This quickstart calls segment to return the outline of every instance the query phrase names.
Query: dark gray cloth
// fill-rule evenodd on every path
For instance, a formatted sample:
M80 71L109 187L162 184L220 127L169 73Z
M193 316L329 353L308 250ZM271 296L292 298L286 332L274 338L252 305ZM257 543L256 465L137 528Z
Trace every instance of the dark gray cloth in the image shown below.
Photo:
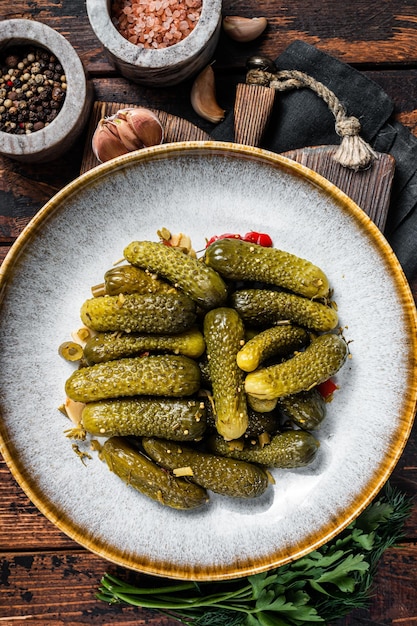
M362 127L361 136L378 151L391 154L395 159L396 165L388 219L384 233L397 256L409 281L417 277L417 254L415 250L417 237L417 138L407 129L393 119L394 104L382 88L363 73L302 41L294 41L275 61L278 70L299 70L310 75L333 91L344 106L348 114L358 117ZM300 89L280 93L261 147L278 153L307 146L339 144L340 139L335 131L335 119L325 103L309 89ZM214 140L234 141L234 120L232 111L221 124L216 127L211 136Z

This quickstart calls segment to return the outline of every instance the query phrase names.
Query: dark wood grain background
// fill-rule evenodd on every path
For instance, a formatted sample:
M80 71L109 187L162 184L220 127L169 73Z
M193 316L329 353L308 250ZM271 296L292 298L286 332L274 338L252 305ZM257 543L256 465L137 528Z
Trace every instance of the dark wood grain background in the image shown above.
M249 44L234 43L222 34L215 57L215 66L218 100L225 109L233 108L236 83L244 81L246 57L259 53L274 58L296 39L301 39L356 67L382 86L395 103L395 118L417 135L417 2L413 0L353 0L342 2L331 0L294 0L281 2L261 0L223 0L224 15L266 16L269 26L261 39ZM101 575L107 570L120 575L120 570L81 548L55 528L30 502L16 483L4 462L0 460L0 624L36 626L42 624L53 626L73 624L174 626L175 621L141 609L110 607L96 600L95 594ZM175 87L153 89L133 84L117 75L104 54L89 25L83 0L0 0L0 19L26 17L44 22L65 36L76 49L94 84L96 100L139 104L183 117L209 133L213 127L193 113L190 103L190 81ZM41 165L26 165L0 158L0 262L4 258L10 246L37 210L80 171L85 134L69 153L55 162ZM417 505L406 526L405 538L399 546L388 550L381 561L369 611L356 611L336 626L384 625L417 626ZM417 436L415 428L391 481L412 497L417 494ZM417 279L412 286L416 298L417 294Z

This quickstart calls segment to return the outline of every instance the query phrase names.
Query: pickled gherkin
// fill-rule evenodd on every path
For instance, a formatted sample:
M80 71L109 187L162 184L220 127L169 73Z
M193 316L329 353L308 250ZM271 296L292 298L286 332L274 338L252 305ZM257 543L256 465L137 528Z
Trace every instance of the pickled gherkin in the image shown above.
M244 389L244 375L242 370L237 366L236 357L239 350L244 341L244 326L237 312L227 307L221 307L208 312L204 319L204 334L215 408L215 420L218 433L228 440L239 438L246 430L248 423L248 418L246 400Z
M266 432L270 435L275 434L281 430L282 415L280 411L270 408L268 412L261 412L251 407L248 402L247 410L248 416L248 424L243 437L245 438L258 437ZM205 437L216 432L214 411L213 411L211 402L206 400L205 402L207 426L206 428ZM274 408L278 405L276 400Z
M123 437L112 437L105 442L99 456L105 461L110 470L130 486L146 496L164 505L175 509L184 510L194 509L208 503L207 491L201 487L182 478L177 478L156 464L139 451Z
M216 241L207 248L204 259L206 264L214 269L227 279L253 281L258 281L280 287L309 298L322 298L327 296L329 291L329 283L325 273L311 262L276 248L266 247L236 239L223 238Z
M203 354L201 358L198 359L198 364L200 369L201 377L201 384L204 389L211 389L211 383L209 367L208 359L206 354Z
M218 437L211 440L210 447L211 451L224 456L262 465L266 467L288 469L302 467L308 465L314 459L319 448L319 442L315 437L306 431L300 430L287 430L272 437L270 441L267 445L261 446L259 444L247 446L242 449L230 446L227 442Z
M316 332L328 332L336 328L338 321L338 315L336 310L328 305L293 294L278 291L263 289L242 289L233 293L231 297L231 304L237 311L245 323L255 326L270 326L286 321Z
M160 294L119 294L119 296L103 296L89 299L82 304L81 311L81 319L86 326L100 332L111 331L158 333L178 333L188 329L194 325L196 319L195 304L186 295L179 292Z
M309 335L304 329L288 324L270 327L256 335L245 344L237 354L237 363L240 368L247 372L255 370L261 362L273 356L284 356L302 348L309 342Z
M109 295L117 295L120 293L128 294L129 293L140 293L144 294L151 293L165 293L173 290L173 286L159 279L155 274L129 264L112 268L107 271L104 276L104 283L105 293Z
M152 438L143 438L142 443L144 449L151 459L163 467L174 472L183 470L191 481L212 492L231 497L242 498L249 498L256 497L262 494L268 486L268 476L263 469L253 464L193 449L178 443Z
M152 355L122 359L101 363L74 371L66 381L65 390L68 397L73 400L86 403L105 399L125 396L150 395L175 397L190 396L198 391L200 384L200 370L197 363L193 360L180 355Z
M326 414L326 402L316 387L312 389L292 395L280 398L278 404L284 416L301 428L308 430L317 430L324 419Z
M274 410L277 406L278 398L268 399L261 399L251 395L247 393L247 403L249 408L256 412L261 413L268 413Z
M267 412L260 412L253 409L248 404L248 415L249 419L248 423L248 427L244 435L245 438L258 437L264 433L268 433L270 435L276 434L280 429L281 414L277 411L271 410Z
M221 276L214 270L195 258L177 249L159 243L148 241L136 241L128 245L123 252L127 261L134 265L156 273L180 289L203 308L209 309L221 306L227 299L227 288Z
M88 403L83 410L81 420L83 428L89 433L96 436L152 436L166 438L178 441L189 441L200 440L206 429L206 412L204 403L197 399L141 397L123 398L106 400Z
M205 344L203 336L196 326L191 329L174 335L159 335L128 333L99 333L88 340L83 351L85 360L89 364L99 363L140 354L147 351L162 352L168 352L184 355L193 358L197 358L202 355L205 349Z
M111 471L136 490L163 505L177 509L194 509L208 503L208 491L234 498L256 498L265 492L272 477L267 468L291 469L306 466L316 458L320 443L313 433L325 419L326 403L316 387L337 373L349 355L348 345L340 333L336 304L331 302L328 278L318 266L290 253L225 236L208 245L201 260L179 248L153 241L132 241L123 251L125 264L106 270L103 283L91 288L93 297L83 303L80 313L88 337L72 336L80 345L77 349L78 367L65 383L67 413L74 419L77 408L77 428L67 431L70 438L93 437L108 438L98 453Z
M310 389L331 377L342 367L348 355L348 345L340 335L329 333L316 337L304 351L296 353L293 357L279 364L259 369L248 374L245 380L245 388L247 393L262 399L271 399L286 396Z

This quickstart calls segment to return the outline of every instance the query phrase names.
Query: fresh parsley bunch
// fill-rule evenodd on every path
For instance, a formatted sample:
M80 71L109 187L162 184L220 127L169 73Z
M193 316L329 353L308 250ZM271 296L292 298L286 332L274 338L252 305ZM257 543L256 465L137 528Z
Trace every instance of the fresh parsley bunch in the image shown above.
M410 513L411 503L407 497L387 484L382 493L357 519L335 538L317 550L291 563L269 571L230 581L200 583L192 582L170 582L161 586L160 579L147 576L142 577L146 584L142 587L128 584L109 574L103 577L97 598L111 604L122 603L157 610L189 626L301 626L312 623L323 624L346 615L354 609L367 607L370 590L379 560L385 550L396 543L401 536L404 523Z

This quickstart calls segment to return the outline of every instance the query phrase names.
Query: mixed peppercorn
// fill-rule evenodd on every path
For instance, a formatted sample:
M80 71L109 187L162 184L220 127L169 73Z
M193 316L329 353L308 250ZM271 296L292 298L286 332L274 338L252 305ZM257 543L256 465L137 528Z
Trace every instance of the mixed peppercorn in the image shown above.
M28 134L41 129L53 121L61 109L65 98L67 86L63 67L54 55L44 49L30 46L8 49L0 59L0 131L15 134Z

